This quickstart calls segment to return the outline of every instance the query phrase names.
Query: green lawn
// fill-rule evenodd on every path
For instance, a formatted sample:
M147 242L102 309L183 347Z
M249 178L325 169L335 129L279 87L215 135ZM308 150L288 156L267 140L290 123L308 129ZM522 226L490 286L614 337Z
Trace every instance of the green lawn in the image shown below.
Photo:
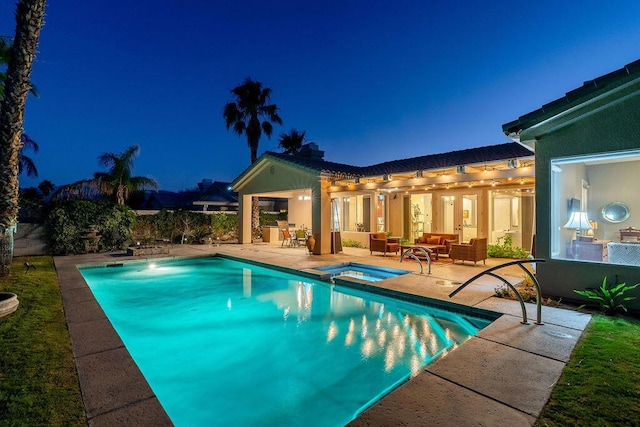
M571 358L552 393L551 398L538 421L537 426L623 426L640 425L640 320L596 315L593 319L574 351Z
M87 425L67 328L56 274L51 257L15 258L9 277L0 279L0 291L8 291L18 294L19 306L15 313L0 319L0 426L46 425L69 426L83 426ZM37 268L26 273L22 264L27 261Z

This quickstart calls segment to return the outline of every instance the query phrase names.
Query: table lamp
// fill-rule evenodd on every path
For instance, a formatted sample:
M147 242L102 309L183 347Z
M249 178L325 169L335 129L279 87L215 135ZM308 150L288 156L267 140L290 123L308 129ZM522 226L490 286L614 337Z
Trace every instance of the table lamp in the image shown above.
M578 259L578 248L580 237L581 230L592 230L593 228L590 223L586 212L580 211L573 211L567 223L562 228L573 229L576 231L576 240L574 255L574 259Z

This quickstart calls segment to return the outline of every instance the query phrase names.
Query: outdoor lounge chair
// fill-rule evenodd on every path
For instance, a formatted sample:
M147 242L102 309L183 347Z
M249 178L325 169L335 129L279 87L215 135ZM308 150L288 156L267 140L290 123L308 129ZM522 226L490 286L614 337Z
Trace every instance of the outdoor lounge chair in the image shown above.
M371 254L374 251L384 252L383 253L385 257L387 252L393 252L397 254L399 250L399 242L390 242L388 241L385 233L370 233L370 244L369 246Z
M473 261L475 266L477 261L482 260L484 264L486 264L487 252L487 238L474 238L469 241L469 243L457 243L451 244L451 248L449 253L449 257L454 263L455 260L468 261Z

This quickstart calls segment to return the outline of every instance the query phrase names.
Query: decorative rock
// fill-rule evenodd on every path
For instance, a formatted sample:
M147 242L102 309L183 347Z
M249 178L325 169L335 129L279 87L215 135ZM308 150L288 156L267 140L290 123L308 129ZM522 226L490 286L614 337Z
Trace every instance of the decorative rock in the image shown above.
M164 254L169 254L169 247L163 246L144 246L142 247L131 247L127 248L127 256L136 256Z

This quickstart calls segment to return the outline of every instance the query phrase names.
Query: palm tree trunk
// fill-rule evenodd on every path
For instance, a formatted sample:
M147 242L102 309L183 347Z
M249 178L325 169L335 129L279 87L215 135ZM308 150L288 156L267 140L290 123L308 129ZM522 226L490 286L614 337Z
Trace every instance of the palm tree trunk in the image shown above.
M12 56L8 65L5 83L5 95L0 106L0 252L0 273L7 274L13 257L13 232L17 221L19 186L18 176L19 166L19 153L22 146L21 136L24 118L24 112L27 94L30 88L30 76L39 36L44 20L45 0L20 0L17 6L16 17L16 31L13 46Z
M259 226L259 196L253 196L252 200L251 233L252 239L257 239L261 237ZM248 135L251 157L251 164L255 164L257 157L258 139L256 139L255 135Z
M259 225L259 196L253 196L252 199L252 239L257 239L262 237L260 232Z

